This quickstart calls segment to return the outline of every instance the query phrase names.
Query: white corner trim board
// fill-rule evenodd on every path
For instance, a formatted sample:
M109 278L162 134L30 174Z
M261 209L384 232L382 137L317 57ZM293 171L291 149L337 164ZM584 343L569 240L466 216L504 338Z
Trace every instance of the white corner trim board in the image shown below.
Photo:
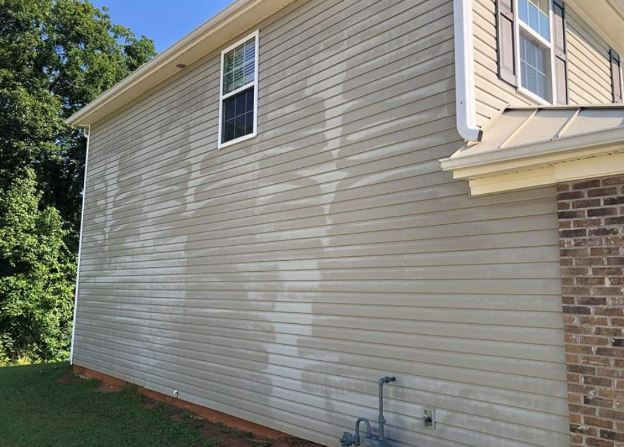
M76 323L78 300L78 291L80 271L80 266L83 230L84 222L87 175L88 160L89 154L90 130L90 125L83 126L85 130L86 143L85 162L82 194L81 217L80 222L78 254L77 258L76 279L75 286L74 303L72 327L70 351L70 364L73 364L74 347Z
M454 40L456 96L456 121L458 131L461 137L467 141L481 141L482 131L475 124L474 70L473 45L473 31L472 8L472 0L454 0Z

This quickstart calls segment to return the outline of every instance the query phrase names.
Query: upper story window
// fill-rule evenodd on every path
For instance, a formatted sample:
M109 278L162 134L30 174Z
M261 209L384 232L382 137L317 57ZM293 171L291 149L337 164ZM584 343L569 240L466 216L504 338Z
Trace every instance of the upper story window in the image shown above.
M555 103L566 104L568 100L564 11L564 4L562 0L497 0L498 10L498 30L499 76L505 81L513 85L522 93L540 103Z
M220 110L218 147L222 147L254 137L257 131L258 70L258 31L257 31L222 51L221 58Z
M551 64L552 60L550 16L550 0L518 0L518 9L519 63L520 83L522 88L548 102L552 102L552 85Z

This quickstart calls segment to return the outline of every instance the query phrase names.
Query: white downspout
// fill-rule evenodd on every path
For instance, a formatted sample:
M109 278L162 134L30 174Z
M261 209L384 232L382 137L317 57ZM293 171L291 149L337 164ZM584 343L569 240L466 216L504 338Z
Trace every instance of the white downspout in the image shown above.
M70 364L73 364L74 347L76 323L78 300L78 291L80 271L81 252L85 210L86 185L88 160L89 154L90 130L90 125L82 127L86 130L85 134L86 138L86 144L85 163L83 184L81 214L79 236L79 242L77 262L76 279L73 316L73 317L70 352Z
M456 118L458 133L467 141L481 141L482 131L475 124L474 72L473 43L473 25L472 0L454 0L454 41L455 63L456 101Z

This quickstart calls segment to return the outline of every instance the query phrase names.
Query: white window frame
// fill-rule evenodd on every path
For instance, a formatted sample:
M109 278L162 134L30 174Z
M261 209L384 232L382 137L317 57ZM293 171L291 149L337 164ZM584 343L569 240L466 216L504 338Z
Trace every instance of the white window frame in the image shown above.
M536 31L522 21L519 15L519 2L524 0L515 0L515 20L516 24L515 29L515 63L517 87L517 91L532 100L544 105L552 105L556 103L555 61L555 47L553 43L554 36L553 23L553 0L548 0L549 18L550 41L548 41ZM549 52L550 58L549 64L550 70L551 96L550 101L541 97L522 86L521 70L520 40L522 31L532 38L539 42L539 44L547 48Z
M259 29L244 37L221 51L219 94L219 116L218 145L218 149L224 148L243 141L248 140L257 136L258 95L258 78L259 56ZM254 88L253 132L249 134L230 140L226 142L222 142L223 132L223 106L224 100L253 86ZM223 93L224 56L235 48L253 38L255 39L255 56L254 81L248 83L226 94Z

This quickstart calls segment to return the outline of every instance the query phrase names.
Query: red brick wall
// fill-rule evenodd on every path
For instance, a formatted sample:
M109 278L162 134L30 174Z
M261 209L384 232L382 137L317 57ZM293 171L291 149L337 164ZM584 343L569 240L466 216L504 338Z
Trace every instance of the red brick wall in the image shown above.
M558 208L565 340L571 425L571 446L623 447L623 176L558 184Z

